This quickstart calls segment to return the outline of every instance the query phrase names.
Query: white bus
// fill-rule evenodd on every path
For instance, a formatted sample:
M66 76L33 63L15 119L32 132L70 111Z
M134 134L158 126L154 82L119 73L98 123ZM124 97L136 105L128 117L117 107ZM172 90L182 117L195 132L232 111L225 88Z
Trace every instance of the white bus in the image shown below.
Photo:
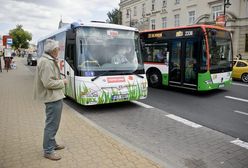
M147 88L148 86L141 53L139 34L138 30L135 28L112 24L94 22L84 23L78 23L74 22L62 28L48 36L39 40L37 48L38 50L38 56L40 57L44 51L44 43L46 39L54 39L59 41L60 50L59 55L59 65L61 74L69 81L65 89L65 95L73 99L80 104L85 105L91 105L102 104L143 99L147 97Z

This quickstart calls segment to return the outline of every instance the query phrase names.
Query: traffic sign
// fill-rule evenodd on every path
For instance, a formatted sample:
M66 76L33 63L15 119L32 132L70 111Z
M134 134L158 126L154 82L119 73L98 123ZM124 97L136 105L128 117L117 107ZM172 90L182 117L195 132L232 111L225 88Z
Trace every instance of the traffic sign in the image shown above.
M12 38L7 38L7 44L12 45L13 43L13 42Z

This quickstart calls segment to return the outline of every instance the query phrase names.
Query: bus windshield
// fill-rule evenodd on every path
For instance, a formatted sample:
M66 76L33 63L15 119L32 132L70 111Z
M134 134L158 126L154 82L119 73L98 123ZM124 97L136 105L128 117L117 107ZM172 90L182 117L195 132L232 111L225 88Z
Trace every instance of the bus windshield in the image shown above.
M208 36L210 59L210 72L221 72L230 71L230 70L232 67L232 47L230 33L226 31L219 30L213 29L208 29L207 32L208 32Z
M77 48L78 57L77 58L77 67L78 71L118 71L122 72L124 71L135 72L133 71L144 69L142 60L140 47L139 36L138 32L129 31L125 30L101 28L89 27L84 27L77 30L77 43L79 44Z

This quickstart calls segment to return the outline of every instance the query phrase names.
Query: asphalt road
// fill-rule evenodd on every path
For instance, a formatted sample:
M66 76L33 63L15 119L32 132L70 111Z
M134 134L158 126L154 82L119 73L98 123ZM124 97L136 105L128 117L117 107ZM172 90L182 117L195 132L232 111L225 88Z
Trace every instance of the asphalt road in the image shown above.
M190 91L180 89L170 88L157 89L149 88L149 95L147 99L141 101L152 106L163 110L176 115L207 127L224 133L233 137L241 139L244 141L248 142L248 85L240 82L235 81L231 88L215 90L210 92L202 93L198 93Z
M165 88L159 89L149 88L149 94L148 98L140 101L141 102L154 107L163 111L170 113L206 127L223 133L242 140L248 142L248 85L240 82L235 81L231 88L221 89L203 93L199 93L191 91L174 88ZM83 107L79 106L77 109L83 114L87 117L95 121L96 122L100 122L97 118L97 114L105 112L108 118L112 118L112 111L116 115L120 115L119 111L132 111L140 108L138 106L132 103L127 102L127 103L114 104L97 106L98 107ZM101 118L102 124L104 122ZM77 106L75 103L73 106Z

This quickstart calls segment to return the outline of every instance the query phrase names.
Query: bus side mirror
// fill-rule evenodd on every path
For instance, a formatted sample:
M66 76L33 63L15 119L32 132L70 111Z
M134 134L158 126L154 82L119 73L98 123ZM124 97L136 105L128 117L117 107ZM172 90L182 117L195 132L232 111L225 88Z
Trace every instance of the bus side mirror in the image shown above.
M80 24L76 22L74 22L71 24L71 28L73 32L74 34L75 32L75 31L79 26L80 28Z
M166 52L166 62L170 63L169 62L169 58L170 52Z
M75 29L81 26L80 25L80 24L76 22L72 22L74 23L71 23L71 29Z

